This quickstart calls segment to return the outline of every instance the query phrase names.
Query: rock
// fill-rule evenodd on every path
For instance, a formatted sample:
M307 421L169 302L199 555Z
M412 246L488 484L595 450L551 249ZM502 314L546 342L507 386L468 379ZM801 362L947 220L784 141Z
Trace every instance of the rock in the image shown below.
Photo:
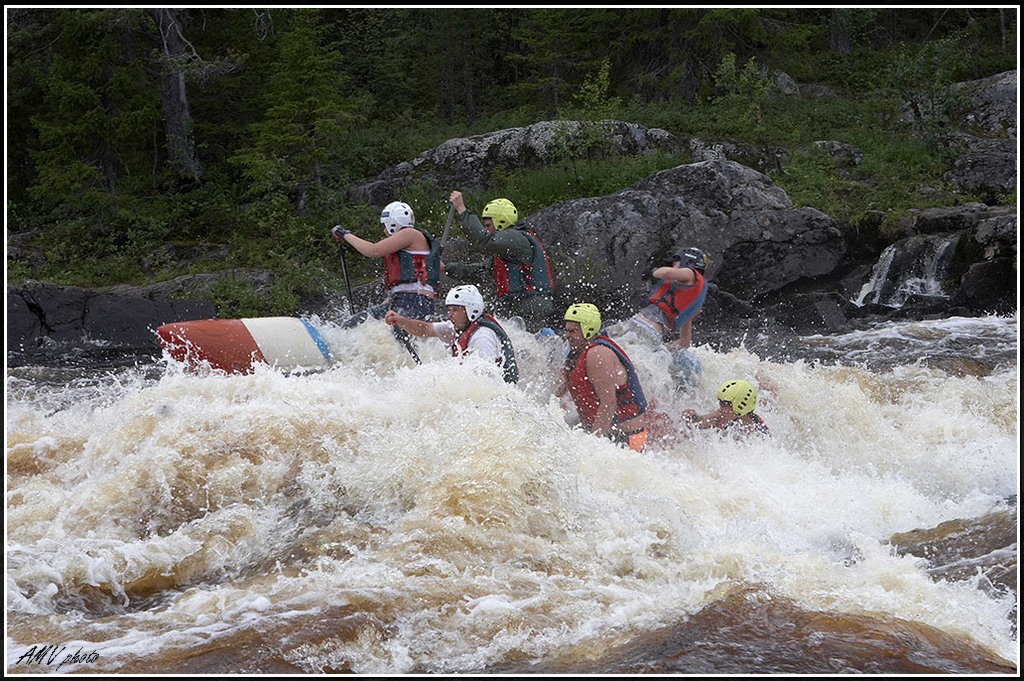
M814 142L814 146L820 149L827 154L833 159L840 170L848 169L860 165L863 159L863 151L852 145L832 140L823 140Z
M213 289L226 281L251 285L257 294L268 293L276 277L273 271L264 269L254 269L234 268L212 272L181 276L170 280L142 287L122 285L111 287L110 293L129 295L155 301L166 301L175 298L190 298L201 299L209 296Z
M965 193L978 196L987 203L998 203L1002 197L1008 195L1016 189L1017 179L1017 143L1015 139L982 139L961 133L951 137L961 149L951 169L943 175L943 180L954 185Z
M961 277L961 289L956 299L976 313L1007 315L1019 310L1019 301L1010 284L1019 281L1019 272L1014 261L1007 258L972 264Z
M955 185L965 192L979 196L987 203L997 203L1001 197L1015 191L1017 183L1017 142L1016 137L1018 104L1017 71L1013 70L982 79L954 84L952 90L966 102L953 122L957 129L946 137L952 147L961 149L952 169L944 175L944 180Z
M1008 561L1007 556L1015 553L1018 521L1016 499L1012 498L1007 508L996 509L979 518L948 521L933 528L914 530L893 535L888 541L898 555L912 555L928 560L927 572L936 580L975 582L979 588L995 596L1017 592L1016 560ZM979 573L985 579L978 579Z
M7 287L7 353L9 366L37 362L40 355L51 358L71 349L81 352L92 347L103 353L154 355L161 352L154 333L155 328L163 323L215 316L215 307L210 303L199 301L175 300L154 301L145 298L114 293L102 293L85 289L29 281L19 288Z
M659 172L614 195L563 202L523 218L520 222L534 229L546 245L557 276L559 306L586 296L620 316L631 314L641 305L651 285L641 277L644 271L660 264L664 256L689 246L698 246L711 256L706 277L720 289L737 298L748 302L800 279L827 274L835 268L845 252L845 241L834 220L814 209L793 207L784 191L774 185L767 176L732 161L720 160L689 164Z
M680 143L667 131L619 121L582 122L578 121L546 121L524 127L507 129L475 136L451 139L411 160L385 170L371 180L353 187L348 193L350 201L382 207L399 196L406 187L416 184L434 188L446 195L451 189L459 189L465 193L479 193L485 190L495 169L513 170L518 168L539 167L560 161L572 146L584 143L600 142L604 153L628 156L652 154L660 149L673 150Z
M959 127L984 137L1016 139L1016 131L1019 100L1018 99L1017 70L1011 70L985 78L954 84L953 89L967 101L956 121Z

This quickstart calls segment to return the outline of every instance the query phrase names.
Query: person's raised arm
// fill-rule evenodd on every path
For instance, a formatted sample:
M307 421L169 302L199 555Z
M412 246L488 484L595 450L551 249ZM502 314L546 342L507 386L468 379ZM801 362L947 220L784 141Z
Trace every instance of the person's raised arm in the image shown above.
M485 227L478 216L466 208L461 192L453 191L450 200L458 215L460 227L474 249L487 255L496 256L516 263L527 263L532 260L533 246L526 234L517 229L508 229L492 232Z
M655 278L685 286L691 286L696 283L696 276L694 272L691 268L685 267L679 268L675 267L663 266L654 269L651 275Z

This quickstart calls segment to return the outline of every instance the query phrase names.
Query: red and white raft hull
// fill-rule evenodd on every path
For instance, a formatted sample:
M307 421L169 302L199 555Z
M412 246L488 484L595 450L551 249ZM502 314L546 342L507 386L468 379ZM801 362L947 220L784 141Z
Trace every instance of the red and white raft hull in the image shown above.
M289 317L266 317L237 319L205 319L165 324L157 328L156 332L160 345L175 360L184 364L188 370L196 371L208 368L236 374L251 374L257 365L264 364L286 371L317 369L327 366L332 360L328 347L314 327L302 319Z

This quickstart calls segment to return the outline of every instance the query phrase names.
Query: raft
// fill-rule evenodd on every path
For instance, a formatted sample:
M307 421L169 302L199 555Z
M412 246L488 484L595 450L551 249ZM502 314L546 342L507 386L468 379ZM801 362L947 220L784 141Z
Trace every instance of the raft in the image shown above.
M233 374L251 374L261 363L288 372L320 369L332 363L331 353L317 329L304 320L291 317L266 317L234 319L205 319L163 324L155 330L161 346L171 359L181 363L191 372L215 370Z

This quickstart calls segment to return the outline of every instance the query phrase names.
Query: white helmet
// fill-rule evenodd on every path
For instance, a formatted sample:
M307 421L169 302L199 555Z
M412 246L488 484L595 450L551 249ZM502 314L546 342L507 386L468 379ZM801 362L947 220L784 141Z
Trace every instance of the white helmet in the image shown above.
M465 307L469 321L472 322L479 318L484 310L484 304L483 297L475 285L462 285L451 289L447 294L445 301L445 305Z
M380 217L381 224L389 235L394 234L402 228L407 227L415 226L415 217L412 209L407 203L396 201L387 205L383 210Z

